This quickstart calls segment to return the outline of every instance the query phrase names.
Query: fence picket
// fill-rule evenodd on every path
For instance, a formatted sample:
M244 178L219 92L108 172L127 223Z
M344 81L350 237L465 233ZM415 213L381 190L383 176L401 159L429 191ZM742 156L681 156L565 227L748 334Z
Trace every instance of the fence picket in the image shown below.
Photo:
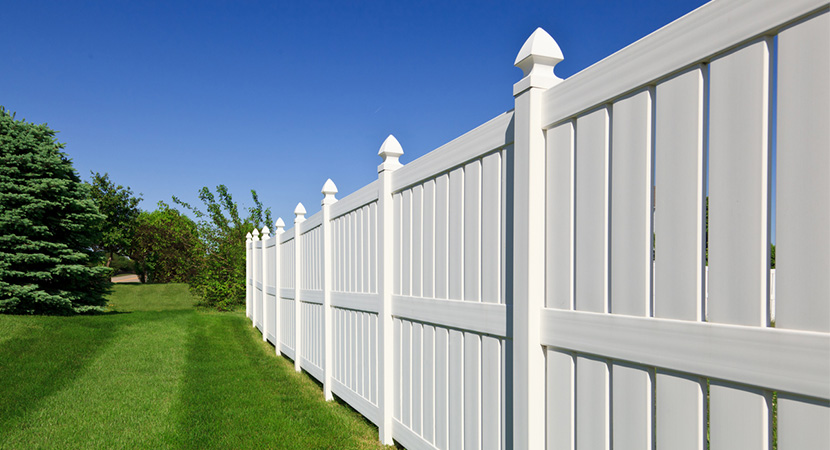
M611 313L644 316L650 315L652 276L652 204L651 200L652 178L652 91L647 89L613 103L611 174L611 245ZM624 448L652 448L652 398L650 372L644 367L614 363L611 370L613 439L614 445Z
M752 326L766 326L769 282L768 175L769 61L770 39L762 39L718 58L710 63L710 117L709 286L708 317L710 321ZM767 449L770 441L769 404L771 395L759 389L742 387L726 381L712 380L710 387L710 448L714 450L740 448Z

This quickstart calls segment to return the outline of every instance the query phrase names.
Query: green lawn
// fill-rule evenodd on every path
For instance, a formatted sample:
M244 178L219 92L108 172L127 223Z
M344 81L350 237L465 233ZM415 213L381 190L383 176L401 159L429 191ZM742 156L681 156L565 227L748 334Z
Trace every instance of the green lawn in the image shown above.
M0 448L153 448L219 448L350 449L379 448L377 429L352 410L336 402L324 402L321 388L306 375L297 374L288 360L275 356L273 347L263 342L242 312L222 313L194 309L186 285L117 285L111 297L112 315L65 317L0 316Z

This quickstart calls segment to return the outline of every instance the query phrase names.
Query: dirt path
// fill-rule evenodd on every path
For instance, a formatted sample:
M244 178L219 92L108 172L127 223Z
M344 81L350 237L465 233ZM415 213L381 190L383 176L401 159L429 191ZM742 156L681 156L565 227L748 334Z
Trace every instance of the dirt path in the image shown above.
M138 276L134 274L127 274L123 275L112 277L111 281L114 283L137 283L140 281Z

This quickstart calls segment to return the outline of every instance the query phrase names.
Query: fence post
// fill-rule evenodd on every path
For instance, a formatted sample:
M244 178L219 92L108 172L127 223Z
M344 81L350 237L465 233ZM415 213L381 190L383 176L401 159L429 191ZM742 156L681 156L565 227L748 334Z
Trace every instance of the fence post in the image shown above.
M302 203L299 202L294 212L295 216L294 227L294 263L295 267L294 274L294 300L295 304L294 317L295 331L294 335L295 353L294 358L295 371L301 372L302 330L302 322L301 285L301 257L302 253L301 248L301 225L305 218L306 211Z
M267 341L267 334L268 330L267 323L268 312L267 305L267 286L269 278L268 271L269 269L267 259L266 241L270 238L270 230L266 225L262 230L261 240L262 240L261 262L262 266L262 335L263 341Z
M252 240L252 236L249 231L246 235L245 247L246 245L246 317L252 319L252 279L251 269L252 257L251 252Z
M540 339L540 311L545 305L545 136L541 121L542 93L560 81L553 73L553 67L564 58L558 45L543 29L537 28L519 51L514 65L522 69L524 77L514 85L515 110L514 121L514 216L513 325L513 448L543 448L545 444L545 355Z
M256 284L259 280L257 276L257 268L259 257L256 247L256 244L259 240L259 230L255 228L252 232L252 250L251 254L252 278L252 305L253 317L252 324L255 328L257 320L260 314L259 310L261 306L257 299L258 297L256 288Z
M322 222L321 224L323 269L323 342L323 381L324 397L327 402L333 400L331 385L331 377L333 366L333 328L331 302L332 280L332 256L331 215L330 207L338 200L334 197L338 191L332 180L328 179L320 192L325 195L321 203Z
M393 172L402 166L398 159L403 153L402 147L393 135L389 135L383 143L378 154L384 160L378 167L379 186L378 205L378 245L379 249L378 276L378 290L380 301L378 326L379 380L379 406L380 412L379 429L380 441L385 445L393 445L392 423L394 390L393 379L393 330L392 309L394 253L392 185Z
M275 277L275 309L274 313L275 317L275 327L274 331L275 351L278 357L281 353L280 347L281 339L281 324L280 320L281 306L281 258L280 237L284 232L285 222L279 217L275 223L275 267L273 272Z

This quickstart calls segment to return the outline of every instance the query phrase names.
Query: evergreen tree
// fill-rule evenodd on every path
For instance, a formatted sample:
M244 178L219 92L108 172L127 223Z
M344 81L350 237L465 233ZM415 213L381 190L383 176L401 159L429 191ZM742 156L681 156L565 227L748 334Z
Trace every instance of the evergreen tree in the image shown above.
M99 222L103 220L90 196L89 188L81 181L66 154L61 150L64 146L55 140L55 132L45 124L37 125L16 118L0 106L0 312L18 314L68 314L100 311L106 304L105 296L110 286L110 269L95 265L92 256L92 245L100 240Z

